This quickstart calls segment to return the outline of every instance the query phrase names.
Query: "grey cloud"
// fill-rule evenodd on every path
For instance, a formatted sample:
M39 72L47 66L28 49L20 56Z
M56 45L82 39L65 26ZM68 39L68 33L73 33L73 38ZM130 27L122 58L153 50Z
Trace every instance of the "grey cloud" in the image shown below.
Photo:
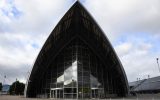
M117 52L121 60L124 67L129 81L134 81L138 78L142 78L140 79L146 78L146 76L150 75L152 77L156 76L160 73L157 71L157 67L155 57L158 55L160 55L160 51L159 53L152 53L152 51L150 50L152 47L152 45L144 42L145 41L141 41L142 43L137 44L139 45L132 45L137 42L126 41L125 43L117 45L115 48L115 49ZM130 48L131 49L126 49L125 54L124 53L125 48L128 48L128 45L125 44L132 44Z
M124 34L125 33L129 33L131 34L139 32L146 33L156 34L160 34L160 27L159 29L160 23L160 5L160 1L158 0L151 0L153 1L147 0L118 0L120 1L114 0L111 1L107 0L101 0L101 2L94 0L86 0L85 6L88 8L91 13L96 19L102 27L108 36L110 38L113 40L120 35Z
M12 81L13 83L16 79L16 78L20 81L25 83L26 77L27 79L28 72L30 69L30 65L26 64L27 65L19 65L19 67L17 68L12 68L12 66L8 66L2 65L0 63L0 74L1 78L0 76L0 82L4 82L5 81L4 85L5 84L12 84ZM6 76L6 78L3 77Z
M15 2L15 5L24 13L21 17L20 19L16 20L11 24L12 26L13 31L18 32L24 32L30 34L37 34L35 35L41 34L45 34L49 35L49 34L52 30L55 25L57 24L58 20L62 17L66 10L67 9L70 7L70 3L69 1L59 0L53 2L52 0L47 1L36 2L38 1L28 1L26 5L26 1L19 0L18 2ZM22 24L24 25L21 25Z

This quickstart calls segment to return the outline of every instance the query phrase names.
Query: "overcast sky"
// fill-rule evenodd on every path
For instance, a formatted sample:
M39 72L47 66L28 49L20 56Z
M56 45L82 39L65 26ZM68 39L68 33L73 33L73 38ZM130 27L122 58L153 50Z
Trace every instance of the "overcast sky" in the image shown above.
M138 78L145 79L149 74L151 78L152 77L160 75L156 62L156 58L160 57L160 0L81 0L81 2L94 18L103 30L109 39L117 53L124 67L125 71L127 75L128 81L134 81ZM0 82L4 82L4 76L6 75L5 83L10 84L17 79L25 83L28 71L32 70L32 65L33 65L39 52L47 38L55 26L65 13L73 4L76 0L13 0L0 0Z

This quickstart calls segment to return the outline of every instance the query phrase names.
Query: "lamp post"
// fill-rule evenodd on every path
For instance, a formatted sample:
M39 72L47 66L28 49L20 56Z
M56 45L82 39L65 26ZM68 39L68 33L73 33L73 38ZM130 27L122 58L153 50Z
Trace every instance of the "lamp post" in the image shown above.
M159 61L158 63L159 58L156 58L159 71L160 73Z
M6 77L6 75L4 75L3 85L5 85Z
M17 77L16 80L14 90L14 95L16 95L16 87Z

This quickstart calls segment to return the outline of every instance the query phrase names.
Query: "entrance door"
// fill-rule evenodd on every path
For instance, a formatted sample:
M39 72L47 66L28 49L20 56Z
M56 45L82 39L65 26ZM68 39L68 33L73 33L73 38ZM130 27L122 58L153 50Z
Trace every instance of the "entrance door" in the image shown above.
M98 98L98 89L93 89L92 92L92 98Z
M57 91L56 89L56 94L57 92L56 98L63 98L63 90L62 89L58 89Z
M50 98L57 98L57 90L51 90L51 94Z
M61 89L54 89L56 90L51 90L51 94L50 98L63 98L63 90Z

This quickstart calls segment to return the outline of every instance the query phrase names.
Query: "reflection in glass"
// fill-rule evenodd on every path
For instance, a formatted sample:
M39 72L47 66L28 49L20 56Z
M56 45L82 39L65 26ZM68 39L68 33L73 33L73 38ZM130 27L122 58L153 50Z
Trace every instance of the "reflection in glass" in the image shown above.
M68 67L64 72L64 83L65 87L72 87L73 84L75 86L77 82L77 61L74 61L71 66Z

